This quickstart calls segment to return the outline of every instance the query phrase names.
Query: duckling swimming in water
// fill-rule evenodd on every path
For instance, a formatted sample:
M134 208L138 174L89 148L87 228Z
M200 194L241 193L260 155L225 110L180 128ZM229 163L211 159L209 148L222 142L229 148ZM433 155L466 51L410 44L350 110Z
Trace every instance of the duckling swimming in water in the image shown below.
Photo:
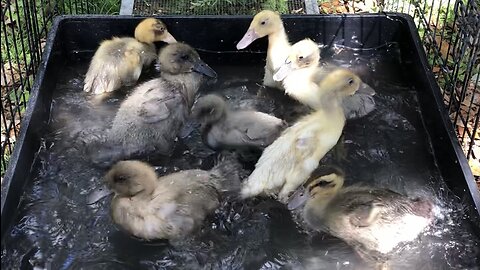
M107 133L108 143L115 145L123 150L120 158L130 157L135 155L152 152L162 155L168 156L172 149L176 138L186 118L189 114L196 93L202 84L208 77L215 78L217 73L201 60L197 52L187 44L179 43L172 43L162 49L159 55L159 61L161 73L160 78L153 79L136 87L132 93L121 105L115 117L111 128Z
M293 195L289 203L289 209L298 208L306 199L306 204L303 211L304 218L309 225L316 230L325 231L345 241L369 259L381 259L396 248L400 243L412 241L433 221L432 203L426 198L411 199L406 196L387 189L378 189L366 187L352 186L343 188L344 178L344 173L337 168L331 168L330 172L326 173L313 172L311 179L304 184L305 191Z
M211 94L202 97L198 99L192 110L192 114L195 118L199 119L203 127L203 136L207 145L214 149L221 148L255 148L262 149L271 144L280 134L287 125L284 121L271 115L256 111L243 110L231 111L222 97Z
M120 38L116 37L102 42L93 57L85 77L84 84L84 91L96 94L101 94L107 92L111 92L119 88L123 85L132 85L137 81L141 73L143 66L148 66L154 61L157 56L154 42L159 41L163 41L167 43L172 43L176 42L175 38L169 33L164 23L158 19L148 18L140 22L135 29L135 38L126 37Z
M238 171L241 165L231 158L220 162L210 171L196 169L177 172L158 178L153 167L146 163L132 160L118 162L109 170L105 177L106 184L115 194L111 204L111 214L114 222L126 231L135 236L146 240L163 239L178 239L189 235L197 228L201 226L207 215L212 213L219 205L222 195L228 192L235 192L239 187Z
M238 42L237 47L238 50L246 48L256 39L268 36L268 46L266 63L263 84L270 87L281 89L283 89L282 83L273 80L273 74L284 62L290 51L290 44L281 19L279 14L276 12L268 10L264 10L255 15L247 31L241 40Z
M322 96L325 91L312 81L312 77L318 72L318 68L320 57L320 51L318 45L313 41L309 39L304 39L292 45L291 50L285 61L273 76L273 80L281 82L285 89L285 93L293 98L315 110L320 108L322 104ZM342 105L347 119L358 118L364 116L372 111L375 107L375 102L373 98L375 91L362 81L359 90L353 95L344 98ZM336 68L332 66L322 67L326 73Z
M358 90L361 80L353 73L345 69L338 69L326 74L319 72L314 79L320 88L325 89L322 99L323 104L320 109L302 118L292 126L286 129L279 138L266 148L255 166L255 169L250 176L244 183L241 194L244 199L261 194L272 195L278 194L279 201L286 202L289 195L308 179L310 175L318 166L320 160L337 142L341 135L346 119L341 104L343 98L353 94Z

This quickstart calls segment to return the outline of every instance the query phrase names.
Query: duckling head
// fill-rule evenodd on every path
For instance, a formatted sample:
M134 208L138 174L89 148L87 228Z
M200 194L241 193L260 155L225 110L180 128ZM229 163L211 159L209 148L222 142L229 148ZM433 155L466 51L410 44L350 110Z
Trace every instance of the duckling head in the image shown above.
M108 171L104 178L107 186L118 196L131 197L143 192L147 194L151 194L154 191L157 179L157 176L152 166L140 161L119 161Z
M163 72L175 75L185 73L190 73L195 72L212 78L216 78L217 76L216 72L205 63L201 59L197 52L190 46L186 44L182 43L172 43L163 48L160 52L158 62L160 66L160 71Z
M219 120L224 117L227 111L227 105L224 99L217 95L210 94L202 97L198 99L196 103L192 109L192 115L196 118L201 122L206 124L210 124L215 122Z
M272 78L276 81L281 81L284 79L293 71L300 69L318 66L320 59L320 51L318 45L312 40L307 38L296 43L291 47L290 53L285 62L277 71Z
M318 199L326 201L331 198L334 197L343 186L344 182L344 172L340 169L336 167L332 166L320 166L313 172L308 180L298 189L290 196L287 206L289 210L295 209L305 204L305 202L311 198L314 199Z
M237 43L237 49L244 49L254 41L259 38L275 33L283 29L283 24L279 14L276 12L268 10L264 10L255 15L247 31L241 40Z
M313 80L324 93L331 93L343 98L347 96L351 96L357 92L362 82L360 78L348 69L338 68L331 71L326 72L320 69L320 71L315 74Z
M161 21L157 19L153 18L148 18L141 21L137 26L135 30L134 36L138 41L146 43L151 44L157 41L162 41L168 43L173 43L177 41L168 31L165 24Z

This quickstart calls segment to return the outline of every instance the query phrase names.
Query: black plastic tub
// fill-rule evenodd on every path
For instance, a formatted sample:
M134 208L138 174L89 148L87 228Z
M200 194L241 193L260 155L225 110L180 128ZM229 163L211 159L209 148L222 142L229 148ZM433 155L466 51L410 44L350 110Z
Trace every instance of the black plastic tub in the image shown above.
M480 197L467 161L458 142L451 122L445 109L439 88L433 75L427 65L427 60L414 23L409 15L389 13L383 14L328 16L283 16L284 21L290 40L294 42L306 37L310 38L329 47L341 45L353 49L366 50L392 44L399 48L399 61L402 65L398 76L412 84L418 98L418 113L421 119L422 133L430 147L428 155L438 171L439 177L463 205L465 213L472 225L477 237L480 233L478 226L480 222ZM21 126L21 134L18 139L5 176L1 191L1 229L2 245L13 224L19 217L21 199L25 188L36 176L39 167L37 154L41 148L45 136L49 131L49 119L51 115L52 99L60 73L67 62L85 53L91 54L102 40L115 36L129 36L142 17L74 16L63 16L56 19L47 40L42 62L31 92L28 108ZM267 40L263 39L256 41L245 50L237 52L235 45L241 38L248 27L251 17L243 16L207 16L195 17L166 16L160 17L167 25L170 31L178 40L186 42L198 50L203 59L212 66L228 63L233 66L261 66L264 62ZM422 171L422 165L420 161L418 171Z

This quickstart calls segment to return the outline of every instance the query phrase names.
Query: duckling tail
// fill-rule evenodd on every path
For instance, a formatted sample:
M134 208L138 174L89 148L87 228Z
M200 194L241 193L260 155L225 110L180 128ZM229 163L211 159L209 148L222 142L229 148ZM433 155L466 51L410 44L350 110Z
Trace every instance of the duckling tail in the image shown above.
M229 197L238 197L241 186L241 180L247 177L247 173L245 169L244 171L242 164L238 160L238 156L234 153L224 151L220 154L216 165L212 168L211 173L219 179L218 183L216 183L218 190Z

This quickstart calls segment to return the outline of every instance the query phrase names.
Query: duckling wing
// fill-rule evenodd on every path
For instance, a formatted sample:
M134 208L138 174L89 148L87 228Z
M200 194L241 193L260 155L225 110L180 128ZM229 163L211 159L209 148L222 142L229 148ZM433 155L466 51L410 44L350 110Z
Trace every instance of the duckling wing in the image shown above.
M155 89L151 89L152 93L150 94L151 98L146 99L148 100L143 101L139 109L138 114L144 122L150 124L165 120L165 119L176 116L177 112L179 112L179 105L183 104L185 101L182 94L177 91L173 90L162 91L156 88Z
M274 194L289 181L289 188L295 189L307 179L308 175L304 175L305 173L304 168L306 164L309 170L313 171L319 162L310 162L309 159L315 152L315 147L307 147L314 138L314 133L310 132L303 133L298 131L298 126L293 126L285 130L283 134L264 150L262 155L256 165L254 170L243 186L241 195L245 198L255 196L262 193L270 194ZM315 166L312 166L308 163L315 163Z
M259 147L265 147L269 145L278 137L285 126L286 126L282 120L267 114L259 112L251 112L247 111L237 113L226 119L225 124L229 126L224 129L228 132L225 135L229 142L236 144L241 144Z
M388 206L388 204L394 200L403 199L402 195L390 190L381 190L369 189L359 190L356 192L349 192L347 187L347 192L338 197L337 202L333 201L332 204L337 204L341 209L342 207L349 218L349 222L354 226L359 227L365 227L369 226L375 222L380 218L381 214Z
M128 84L135 83L138 79L142 71L142 67L147 61L151 62L151 49L145 46L132 38L113 38L102 43L92 59L89 69L85 77L84 91L99 94L116 90L124 84Z

